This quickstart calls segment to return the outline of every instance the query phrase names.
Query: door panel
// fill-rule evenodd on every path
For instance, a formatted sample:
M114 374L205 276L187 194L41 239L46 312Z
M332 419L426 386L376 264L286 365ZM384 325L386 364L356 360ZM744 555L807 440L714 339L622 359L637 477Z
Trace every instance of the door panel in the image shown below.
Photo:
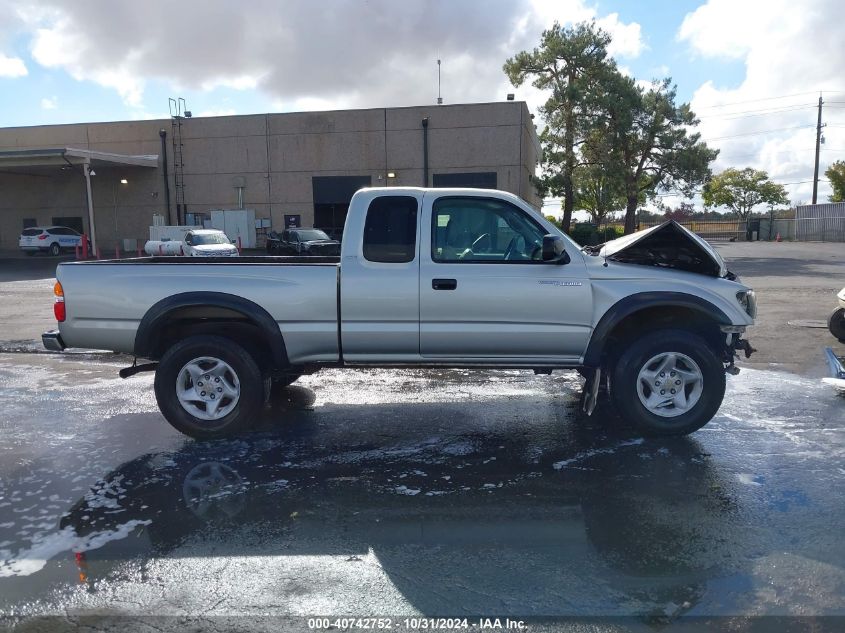
M591 290L583 261L577 253L570 264L558 265L541 263L536 249L546 231L524 211L504 200L474 197L441 197L435 203L426 195L424 217L432 219L428 230L424 231L420 273L420 351L423 357L570 359L576 359L583 353L589 337L592 312ZM435 280L455 280L455 288L447 290L433 288Z

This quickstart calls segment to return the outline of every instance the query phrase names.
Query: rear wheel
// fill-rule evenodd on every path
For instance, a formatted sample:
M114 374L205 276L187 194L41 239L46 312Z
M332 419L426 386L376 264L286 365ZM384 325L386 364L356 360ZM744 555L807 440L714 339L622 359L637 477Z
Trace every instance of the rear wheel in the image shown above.
M680 330L661 330L640 337L622 353L612 370L611 393L614 403L620 414L644 433L650 435L683 435L691 433L705 425L719 409L725 392L725 372L721 360L708 343L698 335Z
M830 316L828 322L828 327L832 335L837 338L841 342L845 342L845 308L837 308Z
M253 357L242 347L232 340L217 336L193 336L178 342L162 356L155 377L155 393L160 410L171 425L181 432L194 438L205 439L224 437L249 429L257 419L264 402L264 385L261 372Z
M49 253L53 256L57 256L60 254L61 250L60 245L56 242L52 243L49 248Z

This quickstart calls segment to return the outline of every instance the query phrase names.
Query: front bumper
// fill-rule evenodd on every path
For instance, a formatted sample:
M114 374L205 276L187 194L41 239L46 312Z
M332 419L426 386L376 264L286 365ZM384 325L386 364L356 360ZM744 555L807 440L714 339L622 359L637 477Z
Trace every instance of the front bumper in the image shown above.
M66 346L58 330L52 330L42 334L42 343L46 349L57 352L61 352L65 350Z

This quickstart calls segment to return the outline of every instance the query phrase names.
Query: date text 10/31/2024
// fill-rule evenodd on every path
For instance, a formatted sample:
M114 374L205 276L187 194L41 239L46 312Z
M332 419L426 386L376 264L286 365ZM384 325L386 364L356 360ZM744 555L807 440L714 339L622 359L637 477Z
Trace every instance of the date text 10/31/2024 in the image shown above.
M364 617L348 618L317 618L308 618L308 628L313 630L328 629L355 630L500 630L525 630L526 626L525 621L506 618L435 618L415 617L395 618L378 617L368 618Z

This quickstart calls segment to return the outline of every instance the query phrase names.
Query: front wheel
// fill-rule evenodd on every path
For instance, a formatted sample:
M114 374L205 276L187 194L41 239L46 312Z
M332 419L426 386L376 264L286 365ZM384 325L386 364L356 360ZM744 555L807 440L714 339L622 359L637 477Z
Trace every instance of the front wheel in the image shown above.
M260 369L251 355L242 347L232 340L217 336L193 336L178 342L161 357L155 378L155 393L160 410L171 425L184 434L199 439L210 439L228 436L249 429L257 419L264 402L264 382Z
M650 435L685 435L696 431L712 419L721 405L726 387L724 367L720 358L708 343L698 335L680 330L660 330L640 337L623 352L612 369L611 394L615 405L621 415L644 433Z
M845 342L845 308L837 308L830 316L828 322L828 327L831 334L841 342Z

